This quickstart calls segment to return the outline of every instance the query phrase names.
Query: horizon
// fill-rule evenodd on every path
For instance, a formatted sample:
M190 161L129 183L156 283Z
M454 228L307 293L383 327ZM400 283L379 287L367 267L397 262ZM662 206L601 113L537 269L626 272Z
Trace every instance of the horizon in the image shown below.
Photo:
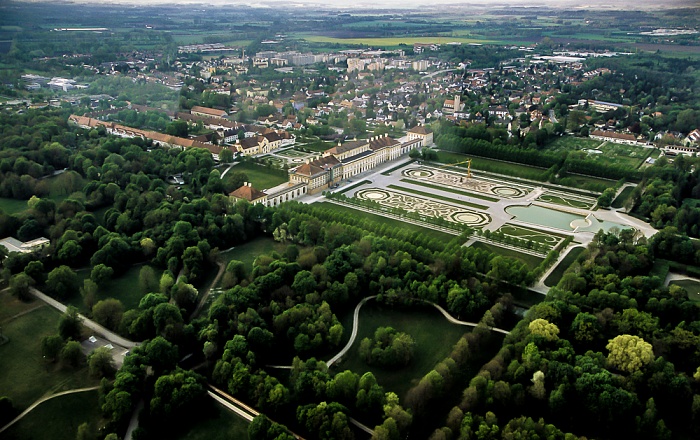
M542 8L584 10L664 10L688 8L696 8L700 5L694 0L668 0L664 2L659 2L655 0L599 0L582 5L578 0L537 0L533 2L529 0L483 0L478 2L457 0L440 0L436 3L425 0L390 0L362 1L349 5L345 0L305 1L264 0L260 2L256 2L249 0L214 0L210 1L194 0L58 0L50 2L43 0L11 0L16 3L50 3L54 5L89 4L96 6L116 6L120 5L140 7L157 6L177 6L198 5L212 7L228 7L243 6L263 9L283 5L288 9L295 8L339 9L344 11L375 9L411 9L426 8L432 10L445 7L459 9L463 8L484 9L513 8L534 9Z

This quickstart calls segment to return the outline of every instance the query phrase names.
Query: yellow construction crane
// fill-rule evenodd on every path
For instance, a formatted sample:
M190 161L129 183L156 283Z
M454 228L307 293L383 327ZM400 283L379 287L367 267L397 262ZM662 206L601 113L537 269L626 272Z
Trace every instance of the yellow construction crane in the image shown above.
M471 165L472 159L468 159L457 163L452 163L443 165L437 168L439 169L456 166L466 163L467 163L468 166L467 171L467 178L472 178L471 169Z

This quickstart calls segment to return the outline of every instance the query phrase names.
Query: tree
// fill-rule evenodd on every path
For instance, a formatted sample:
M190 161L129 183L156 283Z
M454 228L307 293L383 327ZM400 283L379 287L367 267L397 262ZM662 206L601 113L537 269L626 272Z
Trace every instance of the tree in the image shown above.
M559 329L556 325L542 318L538 318L530 322L529 327L531 334L542 337L549 341L554 341L558 339Z
M221 163L229 163L233 162L233 152L228 148L224 148L219 154L219 159Z
M4 426L12 420L14 419L18 412L14 406L12 401L9 397L3 396L0 399L0 426Z
M91 376L99 378L110 376L114 373L115 369L111 351L108 347L99 347L92 352L88 359L88 369Z
M68 306L65 313L61 317L59 320L58 327L59 335L65 340L73 339L74 340L79 340L81 335L82 325L82 321L79 316L77 308L72 306Z
M533 375L531 380L533 384L530 391L533 396L538 399L544 399L546 396L546 391L544 385L544 377L545 377L543 372L538 370Z
M114 269L101 263L94 266L91 272L90 279L94 282L99 286L102 287L106 282L110 280L114 273Z
M603 193L598 197L597 202L598 206L602 208L609 208L613 201L617 191L613 188L608 188L603 191Z
M102 325L111 330L117 330L122 319L123 315L123 306L121 302L113 298L108 298L98 302L92 309L93 318Z
M42 338L41 343L41 351L44 358L52 362L54 362L58 357L63 347L64 342L62 338L58 335L50 335Z
M625 372L632 373L640 369L651 362L654 358L652 345L648 343L639 337L627 334L617 336L609 342L606 347L610 352L607 359L609 364L615 368Z
M49 273L46 285L47 291L60 300L66 299L79 290L79 280L75 272L71 270L68 266L63 265L54 269Z
M61 351L60 355L61 361L73 367L77 367L80 363L82 356L82 352L80 343L72 340L67 342Z
M78 428L76 436L76 440L90 440L94 439L94 434L91 429L89 423L85 422L78 426Z
M150 293L157 292L159 288L159 281L155 271L152 266L144 265L139 272L139 287L143 293Z
M22 301L26 301L30 299L31 295L30 296L29 288L34 285L34 280L27 274L22 272L12 276L10 279L9 286L11 294L16 297Z
M203 384L204 378L195 372L178 369L171 374L160 376L157 380L155 384L153 397L150 403L150 408L152 416L160 420L176 420L184 416L198 405L201 405L203 399L206 394Z

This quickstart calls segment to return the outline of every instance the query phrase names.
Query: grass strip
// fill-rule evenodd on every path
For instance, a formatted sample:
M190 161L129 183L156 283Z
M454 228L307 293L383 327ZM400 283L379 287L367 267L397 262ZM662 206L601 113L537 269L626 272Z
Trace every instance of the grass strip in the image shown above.
M383 175L387 175L385 176L391 175L392 172L409 165L415 162L415 160L408 161L410 162L400 164L388 170L381 173Z
M470 246L479 249L484 249L492 253L506 257L515 259L525 263L530 270L536 269L545 258L521 252L511 249L499 246L497 244L493 244L477 241Z
M626 186L615 199L612 203L612 207L617 209L622 208L627 200L630 196L634 189L634 187L630 186Z
M366 184L370 184L372 182L368 180L363 180L359 182L358 182L339 191L337 192L340 194L342 194L353 189Z
M456 204L481 210L486 210L489 208L487 206L471 203L447 197L445 197L429 193L391 184L386 187L391 189L395 189L417 195L443 201L454 204Z
M490 202L497 202L500 200L497 198L491 197L479 194L453 189L449 187L442 186L431 184L424 182L405 178L400 180L400 181L424 187L448 192L460 195L471 197L483 200Z
M546 286L551 287L557 285L563 276L564 272L568 269L584 250L584 247L575 247L569 251L569 252L564 258L550 274L545 280L544 283Z

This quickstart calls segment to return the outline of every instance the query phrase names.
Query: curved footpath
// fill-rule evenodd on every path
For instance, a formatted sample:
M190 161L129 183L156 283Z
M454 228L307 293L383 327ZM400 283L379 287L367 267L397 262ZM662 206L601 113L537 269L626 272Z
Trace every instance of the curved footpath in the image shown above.
M138 343L129 340L109 330L97 323L89 319L82 314L78 314L84 326L103 336L104 338L113 343L121 346L125 348L130 348L137 347ZM67 311L67 306L52 298L35 288L31 287L29 289L31 294L51 306L63 313Z
M330 367L346 354L354 343L359 329L359 313L361 308L368 300L375 299L377 295L367 297L360 301L356 307L353 314L353 329L349 340L342 350L332 358L326 362L327 366ZM430 301L422 300L423 302L433 306L451 323L458 325L473 327L477 327L479 323L458 320L450 315L444 308ZM509 334L509 331L494 327L489 327L490 330L507 335ZM282 368L289 368L286 366L271 366L269 367Z
M29 407L14 419L6 425L0 429L0 434L6 430L19 421L25 416L38 406L44 402L60 396L77 393L95 390L99 389L98 386L91 387L69 390L43 397L35 402Z

